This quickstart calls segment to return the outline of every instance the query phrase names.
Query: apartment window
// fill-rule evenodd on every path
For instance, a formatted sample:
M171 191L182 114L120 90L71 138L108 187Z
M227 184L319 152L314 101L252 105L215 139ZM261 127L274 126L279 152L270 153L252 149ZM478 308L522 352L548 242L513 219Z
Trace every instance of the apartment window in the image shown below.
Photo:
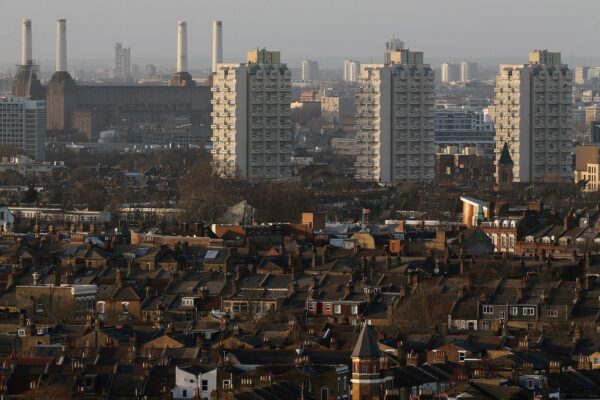
M208 391L208 381L206 380L202 380L201 383L201 387L204 392Z
M315 309L315 304L313 303L309 303L309 309L310 311L314 311Z
M600 358L596 357L594 357L593 360L593 364L597 365L600 364Z
M535 311L534 307L524 307L523 310L523 315L526 316L531 316L535 315Z
M505 311L500 311L499 313L499 317L502 321L503 320L506 318L505 315Z
M519 315L518 314L518 307L510 307L510 315L513 316Z
M554 309L551 309L547 310L547 315L548 317L557 318L558 316L558 310Z
M353 315L357 315L358 313L358 307L357 305L353 305L352 308L352 313Z
M486 314L493 314L493 306L491 305L484 305L483 308L483 313Z
M331 303L326 303L326 311L331 311Z
M226 389L230 389L231 387L231 381L229 380L223 380L223 388Z
M98 313L102 314L105 313L105 302L102 301L97 303Z
M464 362L466 357L466 351L459 351L458 354L459 358L459 362Z
M341 314L341 305L337 304L335 305L334 306L334 313L337 314Z
M368 366L367 364L363 364L362 367L362 373L364 374L368 373Z
M187 391L188 390L184 389L182 391L182 396L183 398L187 398L188 397L187 395Z

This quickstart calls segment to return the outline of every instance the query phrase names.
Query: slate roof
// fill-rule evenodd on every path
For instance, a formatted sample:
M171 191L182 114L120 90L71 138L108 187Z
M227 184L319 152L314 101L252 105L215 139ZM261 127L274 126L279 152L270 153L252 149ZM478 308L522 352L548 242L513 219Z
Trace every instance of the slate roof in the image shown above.
M362 329L357 341L357 342L351 355L351 357L366 358L380 358L380 353L378 345L373 333L371 325L365 324Z

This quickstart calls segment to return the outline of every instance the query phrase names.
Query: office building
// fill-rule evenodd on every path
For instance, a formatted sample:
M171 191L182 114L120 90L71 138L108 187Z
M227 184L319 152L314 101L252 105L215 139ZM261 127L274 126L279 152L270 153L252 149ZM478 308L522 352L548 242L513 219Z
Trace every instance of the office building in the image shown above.
M600 105L596 104L584 108L586 109L585 110L585 125L586 127L591 125L594 121L596 121L600 120Z
M591 142L593 144L599 144L600 146L600 121L593 121L590 126L590 130Z
M301 64L301 81L311 81L318 80L318 62L311 60L303 60Z
M461 82L466 83L474 81L477 79L477 67L478 69L477 63L464 61L459 64L459 78Z
M514 165L514 178L516 182L571 181L573 175L571 162L572 108L572 85L573 75L568 66L562 63L560 53L537 50L529 54L529 64L501 65L496 82L494 107L495 111L496 151L498 156L507 142Z
M461 67L459 64L451 63L442 63L440 69L440 79L443 84L448 84L461 81Z
M269 180L273 181L289 179L291 175L291 139L292 135L291 114L291 74L285 63L281 63L279 52L256 49L248 53L247 64L219 64L213 78L212 97L212 156L214 163L221 175L228 177L237 177L252 181Z
M385 43L384 64L386 65L391 63L391 56L392 52L397 52L403 49L404 49L404 42L398 39L394 38Z
M356 82L360 71L360 63L356 61L349 60L345 60L343 64L343 80L346 82Z
M493 120L485 115L483 110L471 108L446 106L437 106L435 113L435 143L437 148L444 148L448 146L456 146L459 151L469 147L475 149L481 154L494 155L495 142L494 135L494 124Z
M114 68L115 80L119 81L124 82L130 79L131 71L131 61L130 54L131 56L130 48L124 48L121 43L115 43L115 66Z
M45 157L46 125L46 108L45 101L41 100L31 100L26 98L10 97L5 98L0 98L0 145L4 147L9 147L38 161L43 161Z
M426 181L434 178L434 73L429 65L423 63L423 52L413 52L408 49L390 53L390 65L368 64L362 66L357 88L356 135L359 151L355 164L357 179L388 183L404 181Z
M575 84L579 85L583 85L585 84L587 79L588 79L588 75L589 67L587 66L577 66L575 69L574 80Z

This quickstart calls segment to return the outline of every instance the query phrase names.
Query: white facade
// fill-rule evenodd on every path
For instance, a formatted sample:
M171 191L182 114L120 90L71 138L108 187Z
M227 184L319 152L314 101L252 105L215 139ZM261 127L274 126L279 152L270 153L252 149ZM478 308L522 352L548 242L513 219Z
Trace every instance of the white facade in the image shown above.
M345 60L343 64L343 80L347 82L357 82L360 69L360 63L356 61L349 60Z
M454 82L459 82L461 79L461 70L459 64L449 63L443 63L440 67L440 79L443 84L448 84Z
M217 390L217 369L205 370L199 367L189 366L177 366L175 372L175 386L172 392L173 398L174 400L193 399L198 398L202 400L209 400L211 392Z
M45 156L46 126L46 103L42 100L30 100L26 98L9 97L7 98L0 98L0 145L8 146L23 151L26 155L39 161L44 160Z
M391 65L369 64L362 66L358 84L357 96L356 133L359 152L355 163L357 179L389 183L404 181L426 181L434 179L434 73L428 65L423 63L423 55L405 50L391 53Z
M213 143L212 158L220 174L229 177L238 177L250 180L285 180L291 177L291 138L292 134L291 115L291 75L286 65L280 63L278 54L257 57L258 62L250 62L246 64L220 64L213 79L212 114L212 139ZM264 63L272 59L277 63Z
M311 81L318 80L318 62L313 60L303 60L301 64L301 81Z
M496 152L499 156L504 143L508 143L514 166L513 174L515 182L550 181L571 181L573 176L571 156L572 148L572 87L573 75L567 65L561 63L560 53L552 53L545 51L537 51L530 53L528 65L501 65L499 74L496 81L495 110Z
M477 67L478 69L477 63L469 62L465 61L460 63L460 68L459 66L460 74L460 81L464 83L475 81L477 78Z

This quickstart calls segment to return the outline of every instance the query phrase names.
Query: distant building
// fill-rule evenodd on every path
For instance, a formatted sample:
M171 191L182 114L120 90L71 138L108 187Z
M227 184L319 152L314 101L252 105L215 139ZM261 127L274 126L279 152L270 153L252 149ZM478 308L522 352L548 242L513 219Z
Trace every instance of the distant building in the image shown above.
M130 48L124 48L121 43L116 43L115 46L115 68L114 66L115 79L123 82L129 80L131 73L131 52Z
M499 156L506 142L514 164L514 178L515 182L571 181L573 177L571 151L572 119L572 82L573 76L567 65L562 63L560 53L537 50L529 54L529 63L517 65L501 65L499 74L496 81L495 114L496 151Z
M591 126L591 124L595 121L596 121L600 120L600 105L596 104L594 104L594 105L586 107L585 110L585 126Z
M301 80L306 81L311 81L318 80L319 71L318 70L318 62L313 60L303 60L301 64Z
M600 121L593 121L591 124L591 143L594 144L600 144Z
M588 75L589 67L587 66L579 66L575 68L574 80L575 84L580 85L581 85L585 84L587 79L588 79Z
M453 82L459 82L461 79L461 70L459 64L451 63L442 63L440 69L440 79L443 84L449 84Z
M36 160L41 161L45 159L46 123L46 102L42 100L30 100L26 98L10 97L6 98L0 98L0 145L11 147Z
M479 109L465 108L446 106L437 106L435 113L435 143L437 147L456 146L460 149L468 147L476 148L483 153L487 153L493 155L495 145L494 132L494 124L492 120L486 117L483 111Z
M360 71L360 63L356 61L349 60L345 60L343 64L343 80L346 82L356 82L358 78Z
M391 63L391 55L393 52L397 52L404 49L404 42L398 39L394 38L385 43L384 64L386 65Z
M334 155L343 155L356 156L359 152L357 139L349 138L331 138L331 150Z
M478 66L477 63L464 61L460 63L460 81L464 83L475 81L477 78L477 70Z
M362 66L357 90L356 135L359 145L359 153L355 163L357 179L387 183L403 181L425 181L434 179L434 73L428 64L423 64L423 52L413 52L409 50L402 50L390 54L391 63L387 65L369 64Z
M291 174L290 158L292 153L291 142L291 74L285 63L281 63L280 53L263 49L249 52L247 64L219 64L213 79L212 139L213 143L212 155L213 161L223 176L238 177L251 180L282 180L290 178Z

